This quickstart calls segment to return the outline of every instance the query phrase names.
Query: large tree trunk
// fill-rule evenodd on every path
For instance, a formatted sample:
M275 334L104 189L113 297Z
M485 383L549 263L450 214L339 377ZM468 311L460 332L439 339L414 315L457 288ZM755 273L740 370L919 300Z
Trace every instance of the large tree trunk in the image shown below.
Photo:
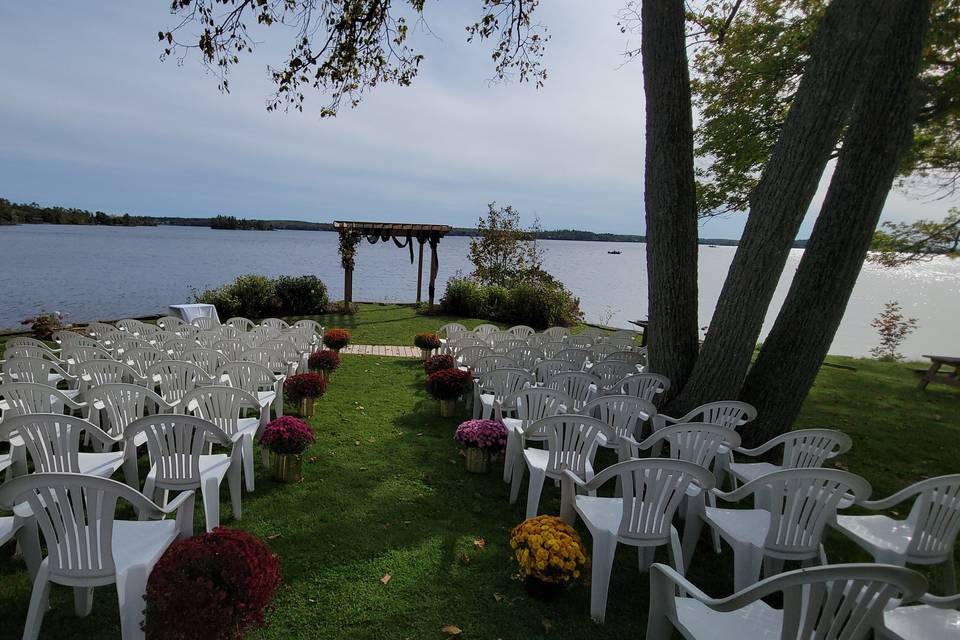
M697 298L697 217L694 176L691 95L686 52L684 0L643 0L641 20L642 38L641 47L646 108L645 149L645 173L646 249L649 326L648 354L650 369L671 379L676 389L687 379L698 353Z
M896 0L834 0L825 11L822 23L811 44L810 57L778 140L750 199L751 207L746 227L727 276L702 349L687 385L671 405L670 410L683 410L707 401L738 398L770 302L800 225L808 208L866 70L866 53L889 18L889 8ZM659 282L651 281L651 288L659 286Z
M775 324L745 382L741 398L757 407L758 418L744 434L746 446L755 446L790 429L826 355L841 320L866 255L886 197L895 177L899 157L912 139L913 91L923 48L923 38L929 22L930 0L901 0L896 28L885 42L854 109L829 190L789 292Z

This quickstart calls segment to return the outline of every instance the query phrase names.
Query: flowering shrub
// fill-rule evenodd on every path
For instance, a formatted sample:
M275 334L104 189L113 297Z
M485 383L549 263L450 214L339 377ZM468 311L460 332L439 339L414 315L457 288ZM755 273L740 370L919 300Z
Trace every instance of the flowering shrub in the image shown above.
M315 435L306 422L291 416L284 416L275 419L268 423L265 428L260 440L261 444L271 451L277 454L302 454L315 440Z
M453 400L468 393L472 390L473 378L470 372L452 368L440 370L430 374L426 381L427 391L435 398L441 400Z
M431 357L424 361L424 369L427 375L429 375L437 371L448 369L456 368L455 360L452 355L444 354L431 356Z
M330 372L340 367L341 363L341 359L338 352L331 350L324 350L311 353L308 359L308 366L311 371L319 371Z
M242 638L249 629L264 626L265 618L281 580L279 560L262 541L243 531L218 527L211 532L177 542L170 546L154 567L149 579L145 596L146 606L145 629L147 637L153 640L183 640L194 638L217 640L233 640Z
M58 311L50 313L42 312L34 317L28 318L20 323L24 325L29 325L36 338L42 340L50 340L55 332L59 331L63 328L66 315Z
M329 348L338 351L349 344L351 339L351 335L346 329L335 328L327 331L323 337L323 343Z
M514 551L521 578L534 577L549 583L568 584L577 581L589 566L589 560L585 554L580 536L572 527L556 516L540 515L526 520L512 530L510 543Z
M498 420L471 420L461 423L456 430L454 438L464 446L495 450L500 450L506 446L507 438L507 432L503 423Z
M436 333L418 333L414 339L414 345L420 349L431 350L439 348L441 345L440 339Z
M317 372L296 374L287 378L284 384L284 390L287 397L294 402L298 402L303 399L315 399L323 396L326 390L326 382L323 376Z

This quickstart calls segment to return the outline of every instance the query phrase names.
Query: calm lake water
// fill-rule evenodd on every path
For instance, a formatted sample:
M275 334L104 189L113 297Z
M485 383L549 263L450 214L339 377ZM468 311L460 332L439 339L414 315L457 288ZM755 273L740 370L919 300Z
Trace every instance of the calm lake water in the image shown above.
M96 227L45 225L0 226L0 327L16 327L22 319L41 310L68 312L73 322L162 313L168 304L187 302L192 290L221 285L240 274L257 273L273 276L315 274L329 286L331 299L342 298L342 282L336 233L300 231L224 231L193 227ZM830 353L865 356L878 339L869 324L888 300L899 300L907 316L918 318L918 330L905 341L902 352L911 358L933 352L957 353L956 320L960 311L960 260L939 259L890 271L866 264L861 275ZM546 268L580 297L587 319L629 328L628 320L647 317L645 244L543 241ZM392 243L374 245L360 244L354 278L354 300L412 302L416 295L416 265L410 265L407 249L397 249ZM700 326L707 326L736 247L700 247ZM467 256L468 237L447 237L439 244L438 300L447 279L458 271L470 272ZM803 251L793 250L763 331L769 330ZM609 255L609 250L620 250L622 255Z

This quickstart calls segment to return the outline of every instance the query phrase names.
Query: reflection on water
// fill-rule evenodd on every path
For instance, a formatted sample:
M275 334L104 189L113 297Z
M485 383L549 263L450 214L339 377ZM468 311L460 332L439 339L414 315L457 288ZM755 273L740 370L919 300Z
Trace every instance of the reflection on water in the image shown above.
M333 300L343 296L336 234L325 232L275 231L271 232L225 231L188 227L151 227L139 228L26 225L0 228L0 327L14 327L25 317L42 309L68 311L75 322L163 312L166 305L186 301L194 290L220 285L245 272L277 275L315 274L327 283ZM865 265L831 350L832 354L866 355L877 340L870 323L888 300L899 300L906 316L918 318L918 330L904 342L903 353L912 357L931 352L960 352L954 341L954 321L960 309L960 262L942 258L894 270ZM546 268L578 295L588 319L625 327L630 319L646 318L645 248L644 244L543 241ZM416 293L416 264L410 265L408 252L391 244L360 243L354 280L354 299L370 301L414 301ZM700 326L707 326L736 247L700 247ZM447 279L458 271L470 272L466 237L451 237L441 240L437 298ZM803 252L792 251L763 331L768 331Z

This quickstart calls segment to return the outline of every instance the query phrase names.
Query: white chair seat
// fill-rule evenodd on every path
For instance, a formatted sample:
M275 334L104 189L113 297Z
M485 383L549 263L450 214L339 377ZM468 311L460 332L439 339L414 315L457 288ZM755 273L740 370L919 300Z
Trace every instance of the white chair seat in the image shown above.
M127 521L115 520L113 524L113 556L118 575L134 566L143 565L152 566L160 557L169 545L176 539L178 533L175 519L154 521Z
M522 425L523 421L520 419L515 418L503 417L502 421L508 432L518 432Z
M732 462L729 466L732 474L739 480L744 483L749 482L764 475L782 470L780 466L765 462L753 463L740 463Z
M913 534L913 528L907 521L895 520L884 515L853 516L837 515L835 526L854 538L858 539L881 551L905 555Z
M716 612L697 600L691 598L677 597L675 603L679 625L687 631L686 636L692 638L710 638L714 640L781 640L782 613L761 601L757 601L731 612Z
M265 407L271 404L275 400L276 396L276 391L258 391L257 396L261 407Z
M764 547L770 523L770 513L762 509L726 509L711 507L706 507L704 513L705 519L720 531L723 535L759 548Z
M0 471L4 470L12 464L12 456L9 454L0 454Z
M123 452L107 452L103 453L78 453L79 472L85 474L108 478L118 469L123 465Z
M575 500L575 509L591 530L600 529L614 533L618 532L623 512L623 500L619 498L610 498L585 495L576 495Z
M960 637L960 611L952 609L942 609L925 605L899 607L884 613L884 624L886 633L902 640L920 639L925 640L955 640Z
M17 528L15 524L17 518L11 517L0 517L0 545L4 544L11 539Z
M258 428L259 428L260 422L259 418L240 418L237 422L237 432L232 436L234 440L241 435L248 434L255 434Z

